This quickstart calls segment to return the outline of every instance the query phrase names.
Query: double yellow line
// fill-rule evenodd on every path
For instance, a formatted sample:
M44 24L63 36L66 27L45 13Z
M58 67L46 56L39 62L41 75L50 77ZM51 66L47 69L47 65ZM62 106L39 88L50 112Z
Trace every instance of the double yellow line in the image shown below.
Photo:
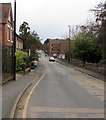
M34 86L31 90L26 100L23 111L22 116L22 118L26 118L27 110L28 104L31 96L34 90L42 79L44 78L45 74L43 74L43 75Z

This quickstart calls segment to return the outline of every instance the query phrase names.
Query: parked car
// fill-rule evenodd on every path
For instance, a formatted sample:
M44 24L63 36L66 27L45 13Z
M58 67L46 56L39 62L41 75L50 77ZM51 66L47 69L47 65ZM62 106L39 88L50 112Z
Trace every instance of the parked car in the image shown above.
M54 63L55 59L54 57L50 57L49 60L49 61L53 61Z

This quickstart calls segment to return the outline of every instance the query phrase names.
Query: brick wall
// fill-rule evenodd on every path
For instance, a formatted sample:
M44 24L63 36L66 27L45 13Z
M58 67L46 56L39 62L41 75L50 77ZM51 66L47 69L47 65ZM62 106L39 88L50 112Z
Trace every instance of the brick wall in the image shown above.
M91 70L98 73L105 74L106 74L105 70L105 66L104 68L105 65L101 65L101 66L97 64L93 63L95 64L91 63L86 63L85 68L89 70Z
M2 24L0 24L0 45L2 45Z
M0 4L0 45L2 45L2 23L1 25L2 21L2 4Z
M20 37L16 36L16 50L23 50L23 41Z
M86 69L99 73L106 75L106 68L105 70L106 65L101 65L94 63L86 63L84 67ZM75 65L83 67L81 66L83 66L82 61L81 61L74 59L73 60L71 57L70 62Z
M69 45L68 40L60 39L50 39L49 42L49 53L50 55L54 54L58 55L63 54L65 53L67 48L68 48Z

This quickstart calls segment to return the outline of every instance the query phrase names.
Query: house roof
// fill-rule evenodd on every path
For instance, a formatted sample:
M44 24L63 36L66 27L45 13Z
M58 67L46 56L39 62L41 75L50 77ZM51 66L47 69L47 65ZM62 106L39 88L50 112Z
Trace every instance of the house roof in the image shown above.
M49 43L53 44L54 43L55 44L56 42L56 44L68 41L65 39L49 39Z
M0 3L0 12L2 9L2 13L0 15L0 23L7 23L9 12L11 12L10 14L12 14L12 12L11 3Z
M23 41L25 40L20 36L17 34L15 35L22 40Z

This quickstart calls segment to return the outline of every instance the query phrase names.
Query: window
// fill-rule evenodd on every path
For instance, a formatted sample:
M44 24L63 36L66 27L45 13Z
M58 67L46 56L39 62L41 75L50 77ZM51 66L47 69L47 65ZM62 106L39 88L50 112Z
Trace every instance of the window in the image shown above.
M8 26L7 33L7 40L13 42L13 31L12 27L9 26L11 25L6 25Z
M13 30L11 29L10 38L12 39L10 39L12 43L13 41Z
M7 38L9 42L10 40L10 35L11 37L10 32L10 28L8 26L8 38Z
M12 43L12 30L10 30L10 39Z
M58 49L58 52L60 52L60 49Z

